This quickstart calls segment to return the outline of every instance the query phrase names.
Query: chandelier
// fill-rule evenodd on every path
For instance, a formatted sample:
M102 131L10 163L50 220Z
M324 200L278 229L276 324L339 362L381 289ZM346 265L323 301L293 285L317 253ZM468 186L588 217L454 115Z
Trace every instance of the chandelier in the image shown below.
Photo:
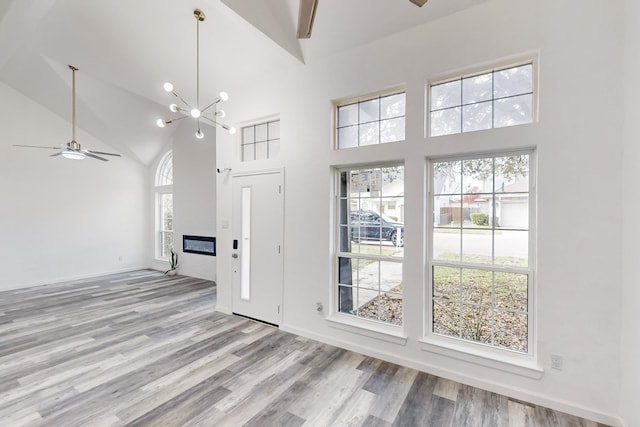
M219 102L228 100L229 96L225 91L220 92L213 102L202 108L200 102L200 79L199 38L199 23L205 20L205 13L199 9L195 9L194 14L196 21L197 30L196 89L196 102L195 106L190 105L174 88L173 84L168 82L164 83L164 90L175 96L182 105L172 103L169 107L170 111L174 113L180 113L181 116L171 119L165 119L159 118L156 122L158 127L163 128L167 125L187 117L191 117L197 120L197 130L195 134L196 138L201 139L205 136L200 127L201 120L205 120L221 127L226 130L231 134L236 134L236 128L232 126L230 127L217 121L217 118L224 118L226 113L222 110L217 110L216 106Z

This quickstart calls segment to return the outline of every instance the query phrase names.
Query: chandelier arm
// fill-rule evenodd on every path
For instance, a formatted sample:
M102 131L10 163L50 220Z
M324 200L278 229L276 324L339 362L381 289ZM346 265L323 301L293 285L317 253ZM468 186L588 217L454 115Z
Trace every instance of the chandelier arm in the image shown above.
M190 116L185 115L177 118L173 119L164 120L165 124L170 124L177 121L178 121Z
M218 97L213 102L203 109L201 110L203 113L209 109L211 107L217 104L222 100L220 99L222 98Z
M177 92L177 91L173 90L170 92L176 97L186 106L190 109L192 109L191 105Z
M216 125L223 127L226 126L222 124L211 118L205 116L201 116L201 118L203 118L211 122Z
M203 118L211 122L216 125L221 127L223 129L228 131L233 134L235 133L235 128L222 123L218 122L215 120L205 116L201 116L201 118Z

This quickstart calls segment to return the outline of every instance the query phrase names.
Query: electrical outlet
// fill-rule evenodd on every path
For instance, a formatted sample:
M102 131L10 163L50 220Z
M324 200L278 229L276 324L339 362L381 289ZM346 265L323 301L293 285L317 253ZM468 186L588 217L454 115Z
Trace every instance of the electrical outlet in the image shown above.
M557 370L561 371L563 368L563 357L559 355L552 354L551 357L551 368Z

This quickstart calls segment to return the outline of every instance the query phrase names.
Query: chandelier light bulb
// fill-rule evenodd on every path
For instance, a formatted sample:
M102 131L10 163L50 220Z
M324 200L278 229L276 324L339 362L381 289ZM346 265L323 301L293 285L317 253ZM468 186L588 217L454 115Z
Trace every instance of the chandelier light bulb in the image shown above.
M226 116L226 112L223 110L219 110L216 112L216 116L221 117L219 118L224 118Z
M194 118L199 118L201 115L201 111L197 108L193 108L190 112L191 116Z
M202 139L204 138L204 134L202 133L200 129L199 128L195 134L196 138L198 139Z
M220 99L225 102L228 101L229 97L228 93L224 91L221 91L219 94Z
M236 134L237 130L236 127L233 126L229 128L229 133L232 135Z
M158 127L163 128L165 127L165 121L162 119L157 119L156 123Z
M168 92L172 92L174 87L172 83L168 82L165 82L163 86L165 91Z
M178 105L174 103L169 106L170 111L174 112L178 112L179 110L179 109Z

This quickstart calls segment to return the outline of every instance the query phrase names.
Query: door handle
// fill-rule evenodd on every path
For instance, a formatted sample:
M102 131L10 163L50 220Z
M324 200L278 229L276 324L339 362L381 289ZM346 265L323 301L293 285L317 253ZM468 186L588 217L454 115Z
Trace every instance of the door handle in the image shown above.
M238 253L233 253L232 256L232 258L239 258Z

